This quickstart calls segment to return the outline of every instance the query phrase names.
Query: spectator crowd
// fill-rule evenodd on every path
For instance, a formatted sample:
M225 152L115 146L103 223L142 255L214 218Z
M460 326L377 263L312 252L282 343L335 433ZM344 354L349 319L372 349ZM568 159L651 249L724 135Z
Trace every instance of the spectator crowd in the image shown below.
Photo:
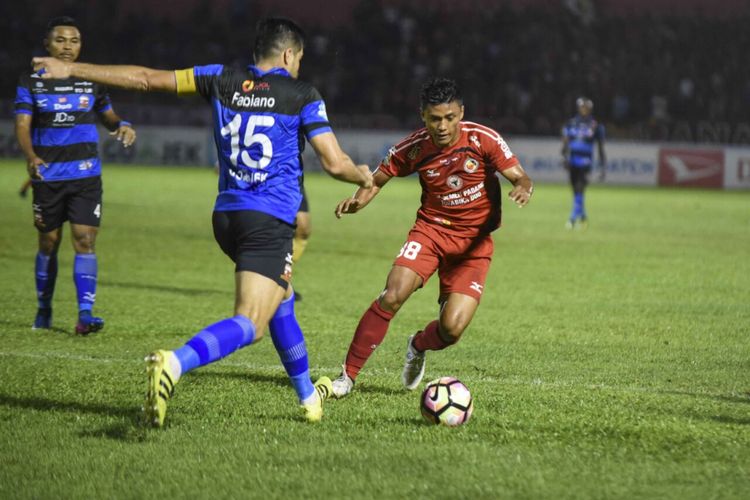
M609 136L623 138L750 143L750 68L744 55L750 47L750 10L723 16L704 16L699 14L631 12L627 15L570 8L571 2L540 2L523 8L519 3L485 2L481 8L455 10L440 2L387 2L360 0L352 9L349 22L305 24L308 40L301 76L315 84L324 97L336 127L411 128L418 124L417 99L420 82L435 73L459 79L465 89L467 117L491 124L509 134L558 135L561 124L574 112L575 97L585 94L595 102L594 114L607 125ZM247 65L251 60L254 23L260 13L248 2L232 2L230 11L216 9L207 1L183 16L117 15L117 2L89 2L85 9L60 8L57 12L42 13L32 2L5 2L0 9L0 27L7 38L0 50L3 114L10 118L17 79L32 55L43 53L41 42L46 19L59 13L78 17L84 39L81 61L137 64L162 68L178 68L211 63ZM172 97L118 93L117 100L130 107L141 123L196 123L208 120L201 112L188 112ZM229 28L240 25L248 26L246 31Z

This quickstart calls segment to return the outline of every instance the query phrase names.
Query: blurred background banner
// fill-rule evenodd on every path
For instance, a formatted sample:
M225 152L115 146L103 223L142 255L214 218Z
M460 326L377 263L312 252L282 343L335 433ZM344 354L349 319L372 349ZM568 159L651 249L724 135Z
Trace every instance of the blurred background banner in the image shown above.
M620 184L747 187L750 174L747 149L750 145L750 65L746 64L750 41L750 3L745 0L466 0L337 0L300 2L292 0L168 0L156 3L145 0L111 1L42 0L0 3L0 27L6 40L0 47L0 120L13 120L13 104L18 76L28 69L31 56L44 54L42 40L47 19L60 14L76 16L84 38L80 61L140 65L170 69L215 63L243 67L252 62L252 43L257 19L271 14L296 18L308 33L300 78L312 82L324 97L333 127L359 161L376 164L390 145L421 124L418 111L419 87L428 76L442 75L457 79L465 92L466 119L498 129L537 180L564 181L560 162L559 136L562 125L575 114L575 99L583 94L594 101L594 117L606 126L609 181ZM102 146L105 161L203 165L214 162L210 136L210 109L201 100L112 90L115 109L138 128L139 143L133 153L122 152L105 141ZM4 158L18 155L6 122L0 125L0 153Z
M612 140L607 143L607 166L606 183L616 185L661 186L750 189L750 146L703 145ZM211 130L207 127L143 126L138 128L139 140L133 147L125 149L108 135L106 129L100 128L100 154L105 163L125 163L159 165L188 165L212 168L216 161L216 153ZM559 141L555 138L513 136L507 138L509 145L531 177L538 181L558 183L568 182L567 174L562 166ZM375 168L391 146L407 135L409 131L386 131L374 129L346 129L336 134L343 149L358 163L365 163ZM21 158L13 133L13 121L0 121L0 158ZM320 171L321 167L312 149L308 147L302 155L306 171Z

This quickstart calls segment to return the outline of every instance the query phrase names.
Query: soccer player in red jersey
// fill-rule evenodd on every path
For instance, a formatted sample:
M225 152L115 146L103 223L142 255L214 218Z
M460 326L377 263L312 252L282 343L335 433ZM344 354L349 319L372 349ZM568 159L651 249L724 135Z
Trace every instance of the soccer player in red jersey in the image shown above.
M391 149L374 174L372 189L358 189L353 196L342 201L336 207L335 216L356 213L367 205L390 179L418 173L422 187L422 203L415 222L388 276L386 287L361 318L348 351L341 376L333 382L333 393L338 398L349 394L361 369L385 336L391 319L413 292L422 287L436 270L440 281L440 317L409 338L402 380L407 389L414 390L424 375L425 351L443 349L457 342L469 324L479 304L493 252L492 232L501 225L501 193L498 172L514 185L508 196L521 208L528 203L533 191L532 182L501 136L495 131L482 125L462 120L465 112L456 82L443 78L435 78L425 83L421 91L421 114L425 127L408 136Z

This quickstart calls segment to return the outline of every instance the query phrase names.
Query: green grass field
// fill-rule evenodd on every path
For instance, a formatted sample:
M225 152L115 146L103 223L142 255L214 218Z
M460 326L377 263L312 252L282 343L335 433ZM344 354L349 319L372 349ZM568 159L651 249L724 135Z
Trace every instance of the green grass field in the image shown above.
M164 430L143 429L138 423L145 384L143 355L156 348L175 348L206 325L232 314L233 266L214 244L209 220L217 182L212 170L106 166L103 224L97 246L100 271L96 311L108 320L104 331L85 338L72 335L76 309L68 228L61 251L53 331L31 331L35 307L33 269L36 240L29 204L14 193L24 178L22 162L0 162L0 475L0 498L656 498L747 498L750 482L750 202L748 193L591 187L587 200L592 223L586 232L563 229L571 198L567 186L538 185L532 203L521 211L507 202L504 228L497 232L495 258L481 307L462 341L451 349L428 355L426 377L457 376L472 390L476 405L473 421L457 430L427 426L418 413L418 394L402 390L400 376L406 337L436 316L436 279L415 295L392 322L389 335L360 376L353 396L327 404L324 421L315 426L301 421L294 396L269 339L186 376L177 387ZM311 174L306 179L315 232L303 260L295 267L295 286L305 295L296 312L308 340L313 375L337 375L355 325L379 290L412 222L420 195L417 181L395 179L363 213L338 221L331 215L336 202L354 189L325 177Z

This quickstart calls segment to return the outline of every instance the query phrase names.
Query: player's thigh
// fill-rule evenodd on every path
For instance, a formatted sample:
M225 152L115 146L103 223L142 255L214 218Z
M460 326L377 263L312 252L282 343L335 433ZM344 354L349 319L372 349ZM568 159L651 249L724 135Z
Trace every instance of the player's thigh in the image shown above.
M256 339L259 339L285 295L285 289L274 280L258 273L249 271L237 271L235 275L236 290L235 313L249 317L256 327Z
M385 305L390 309L398 309L411 295L415 291L423 286L424 282L423 278L416 272L412 269L399 265L394 265L388 275L385 289L381 295L380 299L381 305Z
M258 211L244 210L245 211L213 212L213 226L215 238L222 249L235 263L235 269L237 273L245 271L267 277L286 290L291 280L292 272L292 244L294 230L293 226L270 215Z
M68 190L68 194L66 201L67 218L73 224L92 227L99 227L102 214L102 201L103 193L101 177L96 176L77 180L69 181Z
M66 181L59 181L55 182L33 182L32 187L33 197L32 204L34 220L34 225L41 234L54 232L60 228L67 219L67 213L66 198L67 194L66 187Z
M490 267L494 244L490 235L479 237L459 256L451 259L441 266L438 272L440 281L440 294L442 302L450 293L460 293L474 298L479 302L485 287L486 279Z
M300 238L305 240L309 238L311 234L312 230L311 225L311 217L309 212L305 211L300 211L296 213L296 218L295 222L296 226L295 233L295 237Z
M420 286L423 286L439 267L441 251L433 235L412 229L408 235L406 240L393 263L393 271L398 267L406 268L414 272L421 280Z
M588 184L588 179L590 172L590 168L582 167L572 167L570 173L571 183L575 192L582 192Z

